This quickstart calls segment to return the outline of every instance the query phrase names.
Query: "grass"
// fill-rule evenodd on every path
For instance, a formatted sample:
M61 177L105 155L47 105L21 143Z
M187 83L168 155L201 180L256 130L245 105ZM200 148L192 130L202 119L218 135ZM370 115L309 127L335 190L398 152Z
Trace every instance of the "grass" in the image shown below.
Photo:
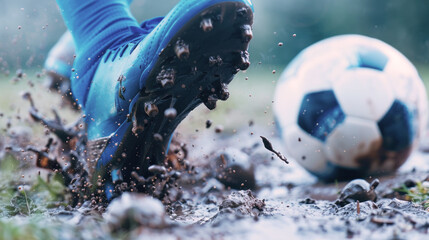
M403 185L399 188L398 188L394 190L405 195L405 200L414 202L415 203L419 204L425 209L429 209L429 186L427 185L422 184L421 182L417 182L415 187L409 188L404 185Z

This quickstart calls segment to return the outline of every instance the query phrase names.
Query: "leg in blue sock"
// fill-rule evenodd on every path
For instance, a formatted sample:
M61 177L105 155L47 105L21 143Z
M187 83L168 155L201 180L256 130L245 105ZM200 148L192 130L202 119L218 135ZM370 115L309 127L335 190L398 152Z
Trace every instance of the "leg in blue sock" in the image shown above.
M126 0L57 0L66 23L73 36L77 51L77 58L74 64L75 71L72 75L72 90L86 114L87 154L88 171L94 185L101 187L109 200L116 194L113 187L116 181L132 181L134 172L145 177L152 175L148 167L152 165L164 165L165 155L168 151L167 146L171 135L176 127L194 108L203 103L210 109L214 109L218 100L226 100L229 96L227 86L237 72L248 68L250 64L247 50L252 36L253 10L249 0L182 0L161 20L148 21L140 26L131 15Z
M76 47L75 71L72 76L72 90L74 95L78 100L81 105L85 106L86 99L89 87L93 76L100 60L106 50L131 38L138 37L139 33L135 29L140 27L138 23L131 14L129 7L129 0L72 0L57 0L57 1L66 24L73 36Z

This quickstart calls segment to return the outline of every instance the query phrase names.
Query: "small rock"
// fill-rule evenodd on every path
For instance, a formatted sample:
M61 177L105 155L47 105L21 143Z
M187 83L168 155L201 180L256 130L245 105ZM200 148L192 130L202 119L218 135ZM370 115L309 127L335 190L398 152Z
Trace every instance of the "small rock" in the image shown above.
M217 125L215 128L215 133L219 133L223 132L224 129L222 125Z
M360 202L371 201L376 201L377 195L374 190L379 185L379 181L380 180L376 179L370 184L366 181L362 179L355 179L348 183L342 190L339 198L336 202L337 205L344 206L350 203L358 201Z
M24 74L22 69L18 69L16 72L16 77L18 78L22 78L23 77L23 73Z
M107 209L107 211L104 216L112 232L116 232L120 230L131 230L137 227L142 226L159 229L167 226L164 206L160 201L142 194L123 193L120 198L114 199Z
M314 204L317 202L315 200L310 198L306 198L306 199L299 201L299 203L304 204Z
M247 191L241 190L243 191L233 192L220 204L219 209L222 210L227 209L232 210L243 215L249 215L253 216L257 212L262 212L265 207L265 200L262 200L255 198L250 190L245 190Z

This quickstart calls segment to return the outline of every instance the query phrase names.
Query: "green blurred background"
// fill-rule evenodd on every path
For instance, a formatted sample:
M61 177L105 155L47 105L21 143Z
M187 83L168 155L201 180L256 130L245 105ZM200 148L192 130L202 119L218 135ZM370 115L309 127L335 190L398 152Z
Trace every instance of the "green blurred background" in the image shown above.
M413 63L422 68L429 63L429 3L425 0L406 1L402 0L387 0L383 1L365 0L356 1L348 0L254 0L255 10L254 39L251 46L251 55L253 62L261 62L266 67L272 66L283 67L301 50L311 44L324 38L340 34L353 33L362 34L378 38L390 44L406 55ZM0 57L7 62L1 65L2 71L10 69L10 73L17 68L40 68L49 49L66 29L54 0L44 0L40 1L28 0L0 0ZM139 22L150 17L165 15L179 0L135 0L131 8ZM285 46L278 48L278 42L283 42ZM297 34L294 39L291 34Z
M361 34L381 39L399 50L415 64L427 86L429 82L429 33L427 29L429 25L429 4L427 0L406 1L402 0L387 0L383 1L365 0L356 1L348 0L254 0L255 9L254 26L254 38L251 43L250 49L252 66L244 73L240 73L231 85L232 98L225 103L219 103L217 111L209 114L207 110L199 110L191 115L189 119L198 118L199 111L206 111L203 117L212 119L231 128L243 125L243 121L230 121L234 119L241 119L243 115L256 120L260 119L262 125L272 125L271 109L273 92L280 73L301 50L322 39L339 34ZM37 87L37 83L43 82L43 78L37 79L35 72L42 72L43 63L49 50L66 29L57 6L54 0L37 1L33 0L0 0L0 112L25 114L29 104L16 97L21 90L30 90L41 105L45 106L49 114L49 108L58 106L53 94L49 95L43 87ZM179 0L135 0L131 8L138 21L157 16L165 15ZM24 80L17 84L10 84L17 69L23 69L27 76ZM29 88L27 81L36 82L36 88ZM203 129L204 121L197 121ZM280 41L284 46L277 46ZM274 69L277 73L273 74Z

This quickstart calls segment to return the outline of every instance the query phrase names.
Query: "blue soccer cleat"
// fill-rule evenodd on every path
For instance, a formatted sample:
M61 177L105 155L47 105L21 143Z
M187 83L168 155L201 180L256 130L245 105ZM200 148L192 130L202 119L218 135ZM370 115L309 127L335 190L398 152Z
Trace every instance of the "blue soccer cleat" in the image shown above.
M113 183L118 180L129 182L133 171L143 176L149 176L148 167L154 164L163 164L169 141L174 130L190 111L202 103L210 109L215 109L217 100L226 100L229 96L227 86L238 71L247 69L250 64L247 50L252 36L253 8L250 0L185 0L176 5L164 19L142 39L132 40L105 52L93 78L87 97L85 105L89 151L88 164L94 185L103 187L108 200L112 197Z
M45 83L46 87L61 94L64 100L68 103L75 109L79 109L79 106L75 100L71 90L71 80L74 69L72 68L76 56L75 53L76 47L70 32L66 31L52 48L49 52L44 64L44 69L45 69L47 78ZM141 34L148 34L156 27L163 18L161 17L157 17L145 21L141 23Z

